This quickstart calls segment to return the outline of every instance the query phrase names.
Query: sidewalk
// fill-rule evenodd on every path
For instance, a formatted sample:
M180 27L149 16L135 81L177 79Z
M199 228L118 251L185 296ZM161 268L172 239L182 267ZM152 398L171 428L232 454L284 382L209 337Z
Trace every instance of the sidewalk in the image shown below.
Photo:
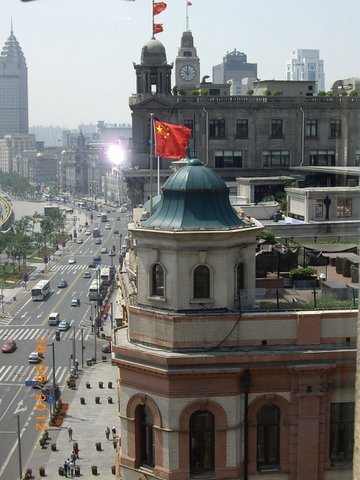
M105 429L115 427L116 431L115 437L119 437L120 427L117 409L117 392L116 388L117 368L111 365L111 354L101 354L96 364L88 366L84 358L84 367L80 370L79 377L76 381L76 389L70 389L65 385L62 390L61 400L69 405L63 423L59 428L51 426L47 428L50 438L45 449L41 448L37 439L30 461L24 465L24 472L28 466L32 469L34 478L39 478L39 467L44 465L46 477L51 479L59 477L59 469L70 456L72 452L74 442L78 443L79 457L75 464L80 466L80 477L89 478L93 476L91 466L97 466L97 475L105 480L116 479L111 467L115 464L115 451L113 443L113 437L111 433L108 441L105 435ZM104 324L104 335L111 335L111 330L110 320L109 316ZM69 438L68 429L70 425L73 431L72 442ZM101 451L98 451L95 444L101 442ZM56 451L51 450L51 443L56 443ZM81 404L81 398L85 398L85 404ZM101 362L102 355L108 359Z

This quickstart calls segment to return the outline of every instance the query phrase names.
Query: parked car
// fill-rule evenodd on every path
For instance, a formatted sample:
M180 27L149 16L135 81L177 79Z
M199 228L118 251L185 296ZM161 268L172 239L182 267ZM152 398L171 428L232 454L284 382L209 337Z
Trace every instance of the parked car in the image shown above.
M74 257L70 257L68 260L68 264L76 264L76 259Z
M2 352L5 353L10 353L14 351L17 347L16 348L16 344L15 340L6 340L2 347Z
M72 298L70 304L72 306L80 306L80 299L78 298Z
M70 327L70 323L68 321L64 320L63 320L59 323L58 328L58 330L61 331L67 331Z
M40 363L44 358L43 353L34 351L36 352L31 352L28 358L29 363Z
M107 247L103 247L101 250L101 253L104 254L108 253L108 251Z
M58 288L64 288L68 286L68 284L66 280L65 279L61 279L58 284Z
M84 239L81 238L77 239L77 244L83 244L83 240Z
M96 238L95 243L95 245L100 245L102 242L101 238Z
M87 271L86 270L83 274L83 278L87 279L91 278L91 272Z

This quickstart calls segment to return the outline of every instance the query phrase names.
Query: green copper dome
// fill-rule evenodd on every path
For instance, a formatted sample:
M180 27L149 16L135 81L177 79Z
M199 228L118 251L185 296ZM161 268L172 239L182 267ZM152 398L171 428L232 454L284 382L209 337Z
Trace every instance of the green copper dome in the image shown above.
M212 170L204 166L199 159L191 159L187 166L183 167L170 176L164 184L161 199L152 216L141 224L145 227L164 229L226 229L237 228L248 225L238 217L229 200L229 189L222 179Z

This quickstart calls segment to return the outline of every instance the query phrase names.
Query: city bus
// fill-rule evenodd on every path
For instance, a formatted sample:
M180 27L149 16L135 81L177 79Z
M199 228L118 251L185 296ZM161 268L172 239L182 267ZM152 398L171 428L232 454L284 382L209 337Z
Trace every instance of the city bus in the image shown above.
M102 213L101 216L101 221L103 222L107 222L108 220L107 214L106 213Z
M48 280L40 280L31 290L31 294L33 302L34 301L41 301L45 299L50 293L50 281Z
M94 280L91 284L88 291L88 299L91 300L97 300L98 298L99 289L98 280Z

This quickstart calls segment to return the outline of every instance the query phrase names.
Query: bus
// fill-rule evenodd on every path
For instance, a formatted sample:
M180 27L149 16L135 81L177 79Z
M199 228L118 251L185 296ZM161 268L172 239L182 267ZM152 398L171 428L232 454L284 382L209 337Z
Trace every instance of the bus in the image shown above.
M50 281L48 280L40 280L31 290L31 294L33 302L34 301L41 301L45 299L50 293Z
M108 221L108 217L106 213L102 213L101 216L101 220L102 222L106 222Z
M93 237L95 237L96 238L101 236L101 234L100 227L94 227L92 233Z
M99 288L98 280L94 280L91 284L88 291L88 296L89 300L98 300Z
M111 282L111 280L110 267L102 267L100 271L100 278L102 285L109 286Z

